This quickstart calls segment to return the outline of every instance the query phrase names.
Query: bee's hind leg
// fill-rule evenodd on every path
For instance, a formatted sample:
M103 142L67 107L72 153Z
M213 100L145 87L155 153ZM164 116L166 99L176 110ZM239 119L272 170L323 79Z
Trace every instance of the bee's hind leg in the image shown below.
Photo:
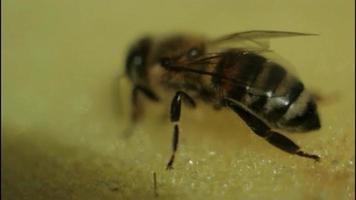
M300 147L291 140L285 136L284 136L279 133L272 130L267 124L257 117L245 109L237 103L229 99L225 99L225 105L232 109L232 110L238 114L253 131L254 133L263 138L276 147L286 152L318 161L321 159L318 155L310 154L300 150Z
M132 90L131 93L131 105L130 122L129 126L125 129L123 133L125 137L127 137L131 136L133 132L138 121L142 118L144 111L142 103L142 98L139 93L141 93L150 100L156 102L160 101L159 100L158 96L152 91L149 89L141 86L135 85Z
M178 91L175 95L173 99L172 99L170 111L170 119L172 123L174 123L173 137L172 142L172 153L170 158L167 164L166 169L173 169L173 165L175 157L175 154L177 150L179 141L179 128L178 123L180 119L181 107L182 97L192 107L195 107L196 105L194 101L189 95L182 91Z

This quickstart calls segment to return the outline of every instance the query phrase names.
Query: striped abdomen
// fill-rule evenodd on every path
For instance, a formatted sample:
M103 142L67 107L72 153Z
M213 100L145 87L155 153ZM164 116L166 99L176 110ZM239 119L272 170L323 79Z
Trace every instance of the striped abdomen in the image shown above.
M298 79L290 74L278 64L269 61L265 58L254 53L238 51L229 51L224 53L216 67L216 75L212 80L213 84L223 89L224 95L237 101L244 105L256 115L268 122L275 128L281 128L292 131L308 131L320 128L320 123L315 103L310 94L305 90L302 82Z

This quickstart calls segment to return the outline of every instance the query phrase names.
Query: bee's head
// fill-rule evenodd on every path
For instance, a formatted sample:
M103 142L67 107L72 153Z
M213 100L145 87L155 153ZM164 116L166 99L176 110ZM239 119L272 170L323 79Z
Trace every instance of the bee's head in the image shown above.
M151 38L147 37L145 37L140 39L132 46L128 52L126 59L126 67L125 71L127 76L134 82L137 83L146 79L148 59L148 57L151 51L152 47L152 42Z

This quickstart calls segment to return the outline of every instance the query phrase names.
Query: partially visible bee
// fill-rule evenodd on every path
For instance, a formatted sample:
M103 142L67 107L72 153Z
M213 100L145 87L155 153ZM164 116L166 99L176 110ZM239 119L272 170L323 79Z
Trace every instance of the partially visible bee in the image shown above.
M211 104L217 109L224 108L230 109L239 115L252 130L256 134L263 138L276 147L286 152L318 161L321 157L303 151L293 141L272 129L280 129L292 132L307 132L321 128L315 101L312 96L304 87L303 83L296 77L275 61L269 59L266 55L270 50L268 45L264 40L274 38L294 36L306 36L311 34L276 31L247 31L228 35L215 39L207 39L199 36L179 34L161 39L156 39L149 37L145 37L137 41L128 52L126 63L126 74L133 84L132 95L132 113L131 118L133 122L137 122L141 115L141 101L137 93L142 93L151 100L158 101L163 97L172 94L170 113L170 119L174 126L173 137L173 152L167 164L167 170L172 168L179 138L179 125L181 106L182 101L195 108L196 100Z

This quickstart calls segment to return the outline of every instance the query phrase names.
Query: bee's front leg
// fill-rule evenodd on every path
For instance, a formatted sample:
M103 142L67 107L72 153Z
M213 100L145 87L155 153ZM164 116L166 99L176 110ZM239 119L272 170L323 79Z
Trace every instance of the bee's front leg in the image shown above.
M171 102L170 117L171 122L174 123L174 127L172 143L172 153L169 161L167 165L166 169L173 169L173 164L175 156L176 151L177 151L179 140L179 128L178 123L180 119L181 107L182 98L192 107L196 106L195 102L189 95L182 91L178 91Z
M135 123L135 122L139 121L139 120L143 114L142 100L140 99L139 94L141 93L150 100L156 102L160 101L159 100L158 96L152 91L150 89L140 86L137 85L133 87L131 97L131 121Z
M142 102L142 98L140 94L141 93L150 100L155 102L159 102L159 98L154 92L147 88L141 86L135 85L132 90L131 93L131 107L130 120L130 124L128 128L123 132L126 137L131 135L138 121L142 118L144 111L143 105Z

